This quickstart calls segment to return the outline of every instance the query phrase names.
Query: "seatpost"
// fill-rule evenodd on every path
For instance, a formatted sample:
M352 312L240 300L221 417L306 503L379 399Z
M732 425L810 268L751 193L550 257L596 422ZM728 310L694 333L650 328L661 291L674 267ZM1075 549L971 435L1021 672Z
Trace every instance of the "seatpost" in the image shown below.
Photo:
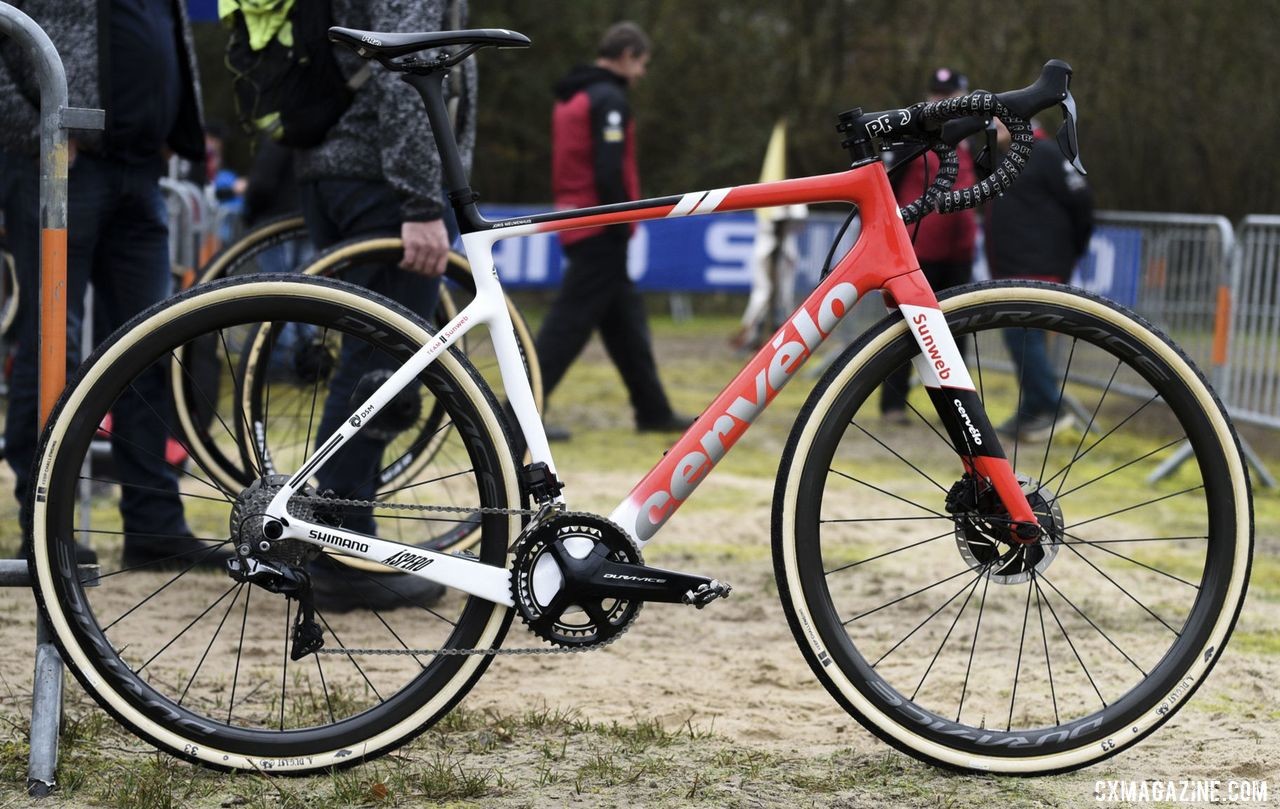
M441 160L446 192L457 216L460 231L464 234L482 229L486 223L475 204L478 197L470 187L443 97L443 81L448 74L446 70L441 69L420 73L404 73L401 78L416 89L423 100Z

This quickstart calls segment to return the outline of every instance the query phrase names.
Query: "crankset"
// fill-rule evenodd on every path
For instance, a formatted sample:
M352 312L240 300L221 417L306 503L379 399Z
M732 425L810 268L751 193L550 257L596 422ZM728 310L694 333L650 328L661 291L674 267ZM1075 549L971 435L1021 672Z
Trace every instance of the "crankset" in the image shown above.
M552 515L517 542L512 563L512 597L523 620L538 637L558 646L581 648L607 644L627 629L645 601L689 604L701 608L715 599L729 595L731 587L714 579L644 566L639 549L621 527L598 515L570 512Z

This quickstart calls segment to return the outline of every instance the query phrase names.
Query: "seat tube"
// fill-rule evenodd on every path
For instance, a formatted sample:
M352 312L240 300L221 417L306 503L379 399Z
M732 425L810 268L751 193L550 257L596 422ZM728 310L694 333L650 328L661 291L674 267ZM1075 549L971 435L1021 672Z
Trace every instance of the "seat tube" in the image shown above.
M918 270L886 280L884 290L901 312L920 350L914 364L965 471L990 483L1013 520L1011 540L1021 543L1035 542L1039 530L1017 532L1018 523L1039 525L999 441L935 295L922 271Z

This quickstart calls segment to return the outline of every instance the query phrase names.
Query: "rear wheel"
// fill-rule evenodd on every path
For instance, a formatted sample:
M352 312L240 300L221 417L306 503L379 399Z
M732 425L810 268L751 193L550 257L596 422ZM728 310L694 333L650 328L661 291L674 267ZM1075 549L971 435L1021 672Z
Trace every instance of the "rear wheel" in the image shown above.
M842 706L883 739L923 761L969 770L1027 774L1071 770L1103 759L1153 731L1185 703L1219 657L1244 599L1252 545L1251 494L1233 429L1213 393L1190 361L1157 330L1107 301L1062 287L1025 284L976 287L953 292L940 303L952 330L970 349L969 368L992 423L1004 421L1002 443L1045 530L1033 545L1010 545L1007 515L985 485L962 476L959 462L923 390L910 396L905 426L880 416L878 389L919 352L904 320L892 316L847 350L811 395L791 435L775 493L774 550L779 589L792 630L814 672ZM1171 477L1151 484L1147 474L1186 444L1194 456ZM1048 408L1028 407L1048 382ZM1032 362L1044 349L1049 365Z
M219 560L247 509L262 503L219 483L200 463L176 467L142 446L129 447L136 461L153 470L143 479L118 461L115 480L95 473L90 448L104 413L142 409L159 432L181 433L174 414L143 394L193 342L211 343L218 352L206 375L188 374L187 384L228 437L245 417L231 391L241 389L242 356L253 335L283 324L301 325L360 347L370 364L399 363L432 338L429 330L406 311L361 289L329 280L295 278L203 284L131 322L101 347L64 395L43 438L33 519L36 589L65 661L98 702L141 737L171 753L208 766L297 774L353 764L399 746L441 718L479 678L491 657L462 650L494 650L511 622L509 608L452 591L430 596L400 591L393 578L334 565L306 543L272 546L270 561L307 574L316 589L316 620L324 632L325 649L294 661L290 653L299 601L253 583L234 580ZM414 490L385 497L369 516L381 537L414 541L459 528L480 537L475 553L486 564L506 566L508 545L521 526L519 515L480 509L518 509L522 505L517 469L495 400L460 353L443 353L409 388L425 410L438 405L453 428ZM115 506L121 497L141 494L180 504L193 537L128 535ZM73 539L93 538L102 563L101 573L82 582L74 565ZM271 402L258 429L271 439L277 398L268 383L261 392ZM331 523L354 519L345 507L314 505ZM348 470L355 461L342 456L358 437L334 454L333 467ZM88 509L77 498L82 481L94 488ZM317 430L324 399L316 394L313 430ZM413 510L422 504L449 507L450 511ZM324 478L315 478L306 491L323 489ZM257 457L255 471L270 485Z

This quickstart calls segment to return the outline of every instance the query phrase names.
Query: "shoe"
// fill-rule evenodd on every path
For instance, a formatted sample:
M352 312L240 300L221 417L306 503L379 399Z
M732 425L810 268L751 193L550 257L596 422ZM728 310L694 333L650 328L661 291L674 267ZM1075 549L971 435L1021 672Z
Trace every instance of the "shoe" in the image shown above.
M645 433L680 433L686 431L694 422L696 418L673 412L663 418L653 421L637 421L636 432Z
M144 537L126 536L122 558L122 568L136 568L143 567L156 570L177 570L189 567L224 570L226 561L233 555L228 543L220 547L215 543L196 539L189 532L181 531L169 536L148 535Z
M502 407L504 416L507 421L509 432L519 452L516 454L522 454L524 447L523 435L513 409L509 402L504 402ZM559 443L568 442L571 438L572 434L570 430L563 427L550 425L544 422L544 432L549 443Z
M900 426L908 426L911 422L911 418L905 408L892 408L882 412L880 417L882 422L889 425Z
M1016 414L995 428L1002 438L1013 439L1020 442L1035 443L1048 441L1051 436L1059 434L1075 424L1075 417L1069 412L1059 412L1056 417L1052 412L1020 417Z
M573 433L568 429L564 427L551 425L544 425L545 434L548 442L555 443L562 443L570 441Z
M410 606L427 607L441 600L445 590L444 585L407 573L371 573L346 566L327 558L320 558L308 565L314 606L322 613L343 613L355 610L371 610L384 611Z

